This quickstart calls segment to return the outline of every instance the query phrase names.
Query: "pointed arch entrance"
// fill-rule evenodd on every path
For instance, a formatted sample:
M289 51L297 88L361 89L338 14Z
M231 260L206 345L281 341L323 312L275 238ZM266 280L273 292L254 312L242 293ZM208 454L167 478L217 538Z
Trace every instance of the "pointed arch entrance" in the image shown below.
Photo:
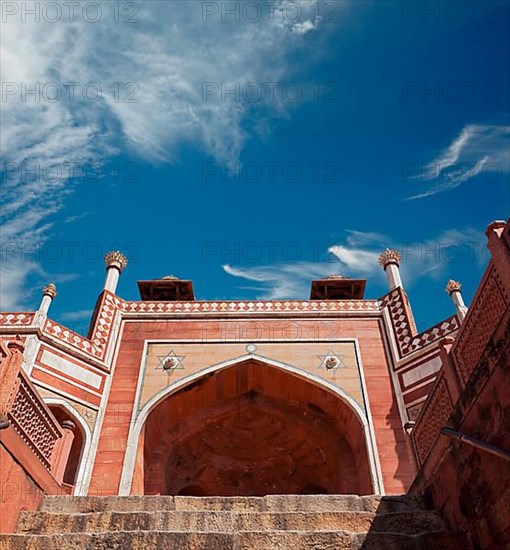
M148 414L140 437L135 477L144 494L192 495L197 496L245 496L273 494L370 494L375 492L367 449L366 430L359 413L349 402L327 388L293 372L276 367L259 359L250 358L221 369L210 371L163 398Z
M85 489L82 485L84 472L86 465L86 458L90 449L91 439L91 432L89 427L84 419L81 415L69 402L62 398L47 398L44 400L60 424L63 425L66 421L70 421L74 425L72 442L63 474L62 481L69 486L73 487L73 494L81 495Z

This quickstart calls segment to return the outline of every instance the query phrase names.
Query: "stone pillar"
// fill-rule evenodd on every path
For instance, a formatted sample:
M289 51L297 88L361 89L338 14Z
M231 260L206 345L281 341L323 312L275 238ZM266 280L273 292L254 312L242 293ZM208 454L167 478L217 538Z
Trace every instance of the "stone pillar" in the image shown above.
M128 262L126 257L118 251L113 251L106 254L104 259L106 266L106 278L104 286L104 290L107 290L115 294L120 274L126 266Z
M64 478L65 471L67 466L71 450L75 435L74 431L76 427L75 423L70 420L64 420L61 424L63 431L63 436L60 441L59 444L54 461L55 466L54 467L52 473L57 482L62 483Z
M458 282L453 280L449 280L446 286L445 290L451 297L456 309L456 311L460 321L462 322L466 315L468 309L465 304L461 292L461 284Z
M402 281L400 276L399 263L401 259L401 256L397 250L386 249L379 257L379 262L386 273L389 289L392 290L398 287L403 288Z
M53 300L57 295L57 291L56 287L53 283L49 283L43 290L42 295L42 299L39 307L37 313L44 316L47 316L50 306Z
M58 294L55 284L50 283L42 290L42 298L39 307L35 313L34 320L34 325L37 327L42 329L46 322L48 316L48 312L53 300ZM27 335L25 345L23 368L29 375L32 371L36 356L40 347L40 341L38 335Z
M456 339L450 336L446 336L439 341L438 345L440 353L440 358L443 369L444 375L452 401L456 403L461 395L463 388L462 382L459 378L455 363L453 354L450 351Z
M20 384L19 373L21 367L24 348L19 335L15 340L7 343L0 342L0 430L6 429L9 425L9 421L7 415L10 411L18 390Z
M488 241L487 246L492 256L492 261L499 275L499 280L505 289L507 293L510 293L510 218L506 224L502 221L497 221L493 222L487 227L486 234Z

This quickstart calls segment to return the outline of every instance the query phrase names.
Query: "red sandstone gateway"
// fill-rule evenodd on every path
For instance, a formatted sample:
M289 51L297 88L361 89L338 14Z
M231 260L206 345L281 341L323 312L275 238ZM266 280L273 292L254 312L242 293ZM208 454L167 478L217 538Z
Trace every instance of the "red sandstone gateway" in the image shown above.
M152 545L175 548L455 548L510 548L510 328L510 223L495 222L486 229L491 259L469 310L463 302L460 284L451 280L446 288L453 301L455 315L418 334L399 272L399 253L389 249L379 259L388 279L389 293L377 300L364 300L365 280L333 276L313 282L309 301L194 301L192 282L172 277L139 282L141 301L126 301L116 295L117 280L128 262L119 251L106 255L106 283L98 299L87 338L49 319L48 310L57 293L54 285L47 285L38 311L0 313L0 374L1 532L0 548L86 547L90 544L139 548ZM65 544L57 534L66 531Z

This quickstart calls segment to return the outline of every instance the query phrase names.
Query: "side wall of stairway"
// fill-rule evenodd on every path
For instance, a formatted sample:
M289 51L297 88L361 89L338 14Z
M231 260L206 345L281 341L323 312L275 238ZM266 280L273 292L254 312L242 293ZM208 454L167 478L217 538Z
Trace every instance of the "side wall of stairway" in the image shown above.
M14 457L7 449L2 441L0 444L0 485L1 489L0 500L1 505L0 524L0 533L10 533L15 531L19 516L22 510L36 510L45 495L43 489L37 484L33 480L28 474L26 470L16 461Z
M63 454L63 433L55 418L45 404L21 367L23 346L19 340L14 340L7 343L0 341L0 533L10 533L15 531L20 514L24 510L36 510L45 495L66 494L66 489L56 478L62 460L68 459Z
M410 492L424 495L432 506L441 512L450 529L467 533L477 548L504 548L510 539L510 288L510 223L492 223L487 231L492 257L472 304L456 339L444 344L442 352L442 367L435 385L418 419L411 436L420 470ZM496 453L477 447L488 443L496 449ZM443 427L450 428L449 434L441 433ZM470 436L471 440L459 438L459 434Z

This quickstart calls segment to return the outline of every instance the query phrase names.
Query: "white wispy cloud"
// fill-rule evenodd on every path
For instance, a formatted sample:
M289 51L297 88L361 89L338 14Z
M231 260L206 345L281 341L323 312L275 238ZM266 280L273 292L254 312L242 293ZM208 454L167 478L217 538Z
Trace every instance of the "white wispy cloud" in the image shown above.
M256 266L244 268L233 267L227 264L222 266L225 272L232 276L260 283L257 296L258 299L278 300L292 298L302 298L309 292L310 278L320 278L334 273L335 267L335 262L329 263L297 262L295 263L261 266Z
M373 246L378 245L384 246L388 242L388 237L380 233L352 230L346 230L347 234L346 241L350 246L355 246L368 244Z
M368 278L373 285L377 287L381 295L385 293L384 273L378 263L379 254L387 247L397 249L402 255L400 267L405 286L410 288L425 276L442 284L446 278L451 277L472 265L481 266L488 259L484 234L471 228L459 230L455 229L445 231L433 238L422 241L397 242L379 233L348 230L345 243L329 246L327 255L322 262L311 262L277 263L259 266L239 267L228 265L222 266L225 272L235 277L259 283L257 299L303 299L308 296L311 280L334 274L338 274L350 277Z
M62 314L60 318L64 321L78 321L88 319L90 319L92 315L92 310L88 309L80 310L66 312Z
M482 173L486 180L487 185L498 180L510 171L510 126L498 125L469 124L465 126L459 135L453 140L451 144L432 161L421 168L411 179L419 180L427 185L427 189L420 193L410 196L405 200L415 200L435 195L441 192L452 190Z
M295 80L296 70L289 56L321 22L314 14L313 0L298 0L293 3L301 8L301 17L293 22L282 9L287 2L275 0L269 12L266 2L261 20L255 24L242 16L238 23L230 17L224 23L221 13L204 18L204 3L193 0L182 0L178 2L102 2L102 17L95 23L85 21L78 7L76 19L71 23L65 8L58 22L50 23L43 15L37 23L32 15L22 21L21 12L8 17L1 34L3 90L1 147L2 155L2 240L24 244L47 238L53 216L62 208L69 193L74 192L79 177L67 178L66 166L78 167L78 172L91 165L100 165L121 151L155 163L174 162L183 146L198 148L220 163L236 160L250 135L248 128L267 128L261 119L250 125L251 105L245 101L223 101L221 86L228 90L250 83L283 82L292 74ZM0 298L11 307L21 306L27 297L22 283L38 272L37 264L10 257L8 266L2 264L3 276ZM256 106L258 118L263 107L268 118L285 114L287 107L277 93L273 98L267 93ZM129 5L137 7L136 23L122 22L130 11ZM60 177L50 177L43 171L51 165L63 171ZM203 92L205 83L212 83L217 92L204 98ZM39 88L38 101L29 92L22 100L22 86L28 91ZM29 11L45 3L28 1L22 7ZM56 101L48 100L58 87L63 97ZM102 94L98 101L85 100L84 94L92 98L99 88ZM37 170L35 174L22 174L22 166ZM44 87L55 82L57 87Z
M0 295L0 311L15 311L19 310L19 305L29 298L31 292L25 286L25 282L30 274L37 274L41 275L42 271L37 263L33 261L8 261L4 258L0 264L0 284L2 288Z
M357 248L340 245L336 245L329 248L330 253L337 257L344 271L351 273L372 271L373 267L377 265L378 253Z

